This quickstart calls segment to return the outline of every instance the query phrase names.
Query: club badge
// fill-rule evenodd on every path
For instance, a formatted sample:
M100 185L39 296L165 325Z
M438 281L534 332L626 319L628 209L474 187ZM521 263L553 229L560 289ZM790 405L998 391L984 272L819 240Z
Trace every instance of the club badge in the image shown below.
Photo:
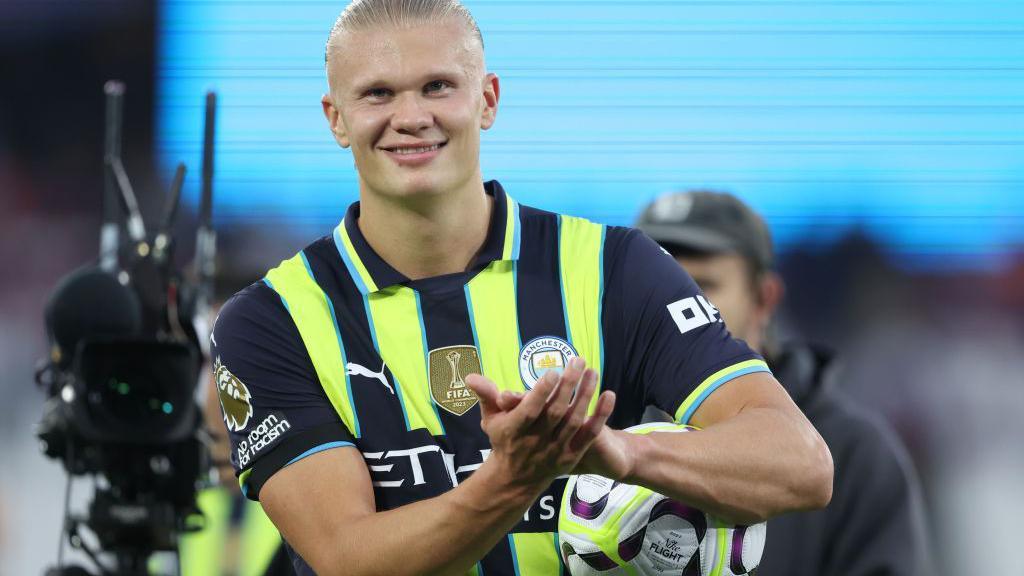
M553 370L560 374L572 358L579 356L571 344L560 338L552 336L543 336L531 340L522 347L519 358L519 364L521 377L527 389L532 389L545 373Z
M478 401L478 397L465 385L464 378L468 374L481 373L479 355L475 346L462 346L447 347L431 350L429 354L429 384L432 397L436 404L451 413L460 416L466 414Z

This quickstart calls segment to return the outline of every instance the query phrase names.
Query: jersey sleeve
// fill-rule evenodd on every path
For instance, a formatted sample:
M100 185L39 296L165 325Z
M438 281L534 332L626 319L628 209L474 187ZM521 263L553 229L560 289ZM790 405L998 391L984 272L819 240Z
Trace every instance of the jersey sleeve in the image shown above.
M737 377L754 372L770 372L767 363L743 342L730 335L718 311L675 259L642 232L626 228L612 228L608 234L615 242L606 296L621 314L618 321L623 352L623 378L642 395L646 406L655 406L673 416L677 422L687 423L701 403L720 386Z
M259 489L271 475L294 462L320 451L343 446L354 446L354 439L334 410L322 387L298 331L279 296L268 286L259 281L238 293L224 305L216 321L211 337L214 379L231 447L231 461L244 494L252 500L259 500Z

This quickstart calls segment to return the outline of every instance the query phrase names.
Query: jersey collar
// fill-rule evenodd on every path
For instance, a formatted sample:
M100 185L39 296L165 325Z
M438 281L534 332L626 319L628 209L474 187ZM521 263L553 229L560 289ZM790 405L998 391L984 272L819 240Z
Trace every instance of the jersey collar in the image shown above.
M357 225L360 207L359 202L355 202L349 208L343 220L333 231L334 242L344 264L360 291L364 295L382 290L391 286L411 281L381 258L366 241ZM482 249L471 267L472 270L482 269L495 260L519 260L521 229L518 203L508 196L497 181L484 182L485 192L494 197L495 202L488 234Z

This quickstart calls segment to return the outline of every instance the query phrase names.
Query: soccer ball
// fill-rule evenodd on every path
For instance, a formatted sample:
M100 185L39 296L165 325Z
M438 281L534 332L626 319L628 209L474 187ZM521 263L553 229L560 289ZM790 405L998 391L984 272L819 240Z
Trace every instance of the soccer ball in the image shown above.
M762 523L751 526L735 526L723 523L701 511L643 487L619 483L597 475L572 475L566 485L558 525L562 559L572 576L738 576L752 573L759 564L765 544L766 526ZM627 432L638 434L696 431L693 427L670 423L651 423L627 428Z

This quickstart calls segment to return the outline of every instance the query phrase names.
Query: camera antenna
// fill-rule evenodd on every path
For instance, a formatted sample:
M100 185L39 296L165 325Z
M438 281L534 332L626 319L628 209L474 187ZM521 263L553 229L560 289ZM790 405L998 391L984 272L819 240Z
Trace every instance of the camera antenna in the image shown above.
M106 167L103 210L103 225L101 229L101 267L107 270L115 270L119 246L118 217L116 206L119 200L127 216L126 226L129 237L135 243L144 242L146 235L145 228L135 195L121 159L121 149L124 93L126 88L121 81L112 80L105 83L106 105L105 162Z
M165 207L163 222L159 233L168 233L176 217L178 208L180 201L180 197L186 171L186 165L179 162L170 189L167 203Z
M108 156L106 160L108 171L114 178L120 194L121 206L127 215L126 226L129 238L136 243L144 242L146 237L145 227L133 188L119 156Z
M104 191L102 201L102 221L100 237L100 267L109 272L116 268L120 241L117 206L118 196L116 177L109 169L104 175ZM125 86L121 81L109 80L104 85L105 101L105 159L120 156L122 136L122 117Z
M186 167L184 163L179 163L176 169L167 200L161 225L154 239L154 256L160 261L166 261L169 255L171 240L171 228L176 217L181 195L184 179L186 172Z
M213 226L212 211L215 135L215 124L217 97L215 92L207 91L205 102L205 119L203 151L201 195L195 259L195 272L198 283L198 292L195 310L196 316L205 314L212 297L215 270L216 236Z

